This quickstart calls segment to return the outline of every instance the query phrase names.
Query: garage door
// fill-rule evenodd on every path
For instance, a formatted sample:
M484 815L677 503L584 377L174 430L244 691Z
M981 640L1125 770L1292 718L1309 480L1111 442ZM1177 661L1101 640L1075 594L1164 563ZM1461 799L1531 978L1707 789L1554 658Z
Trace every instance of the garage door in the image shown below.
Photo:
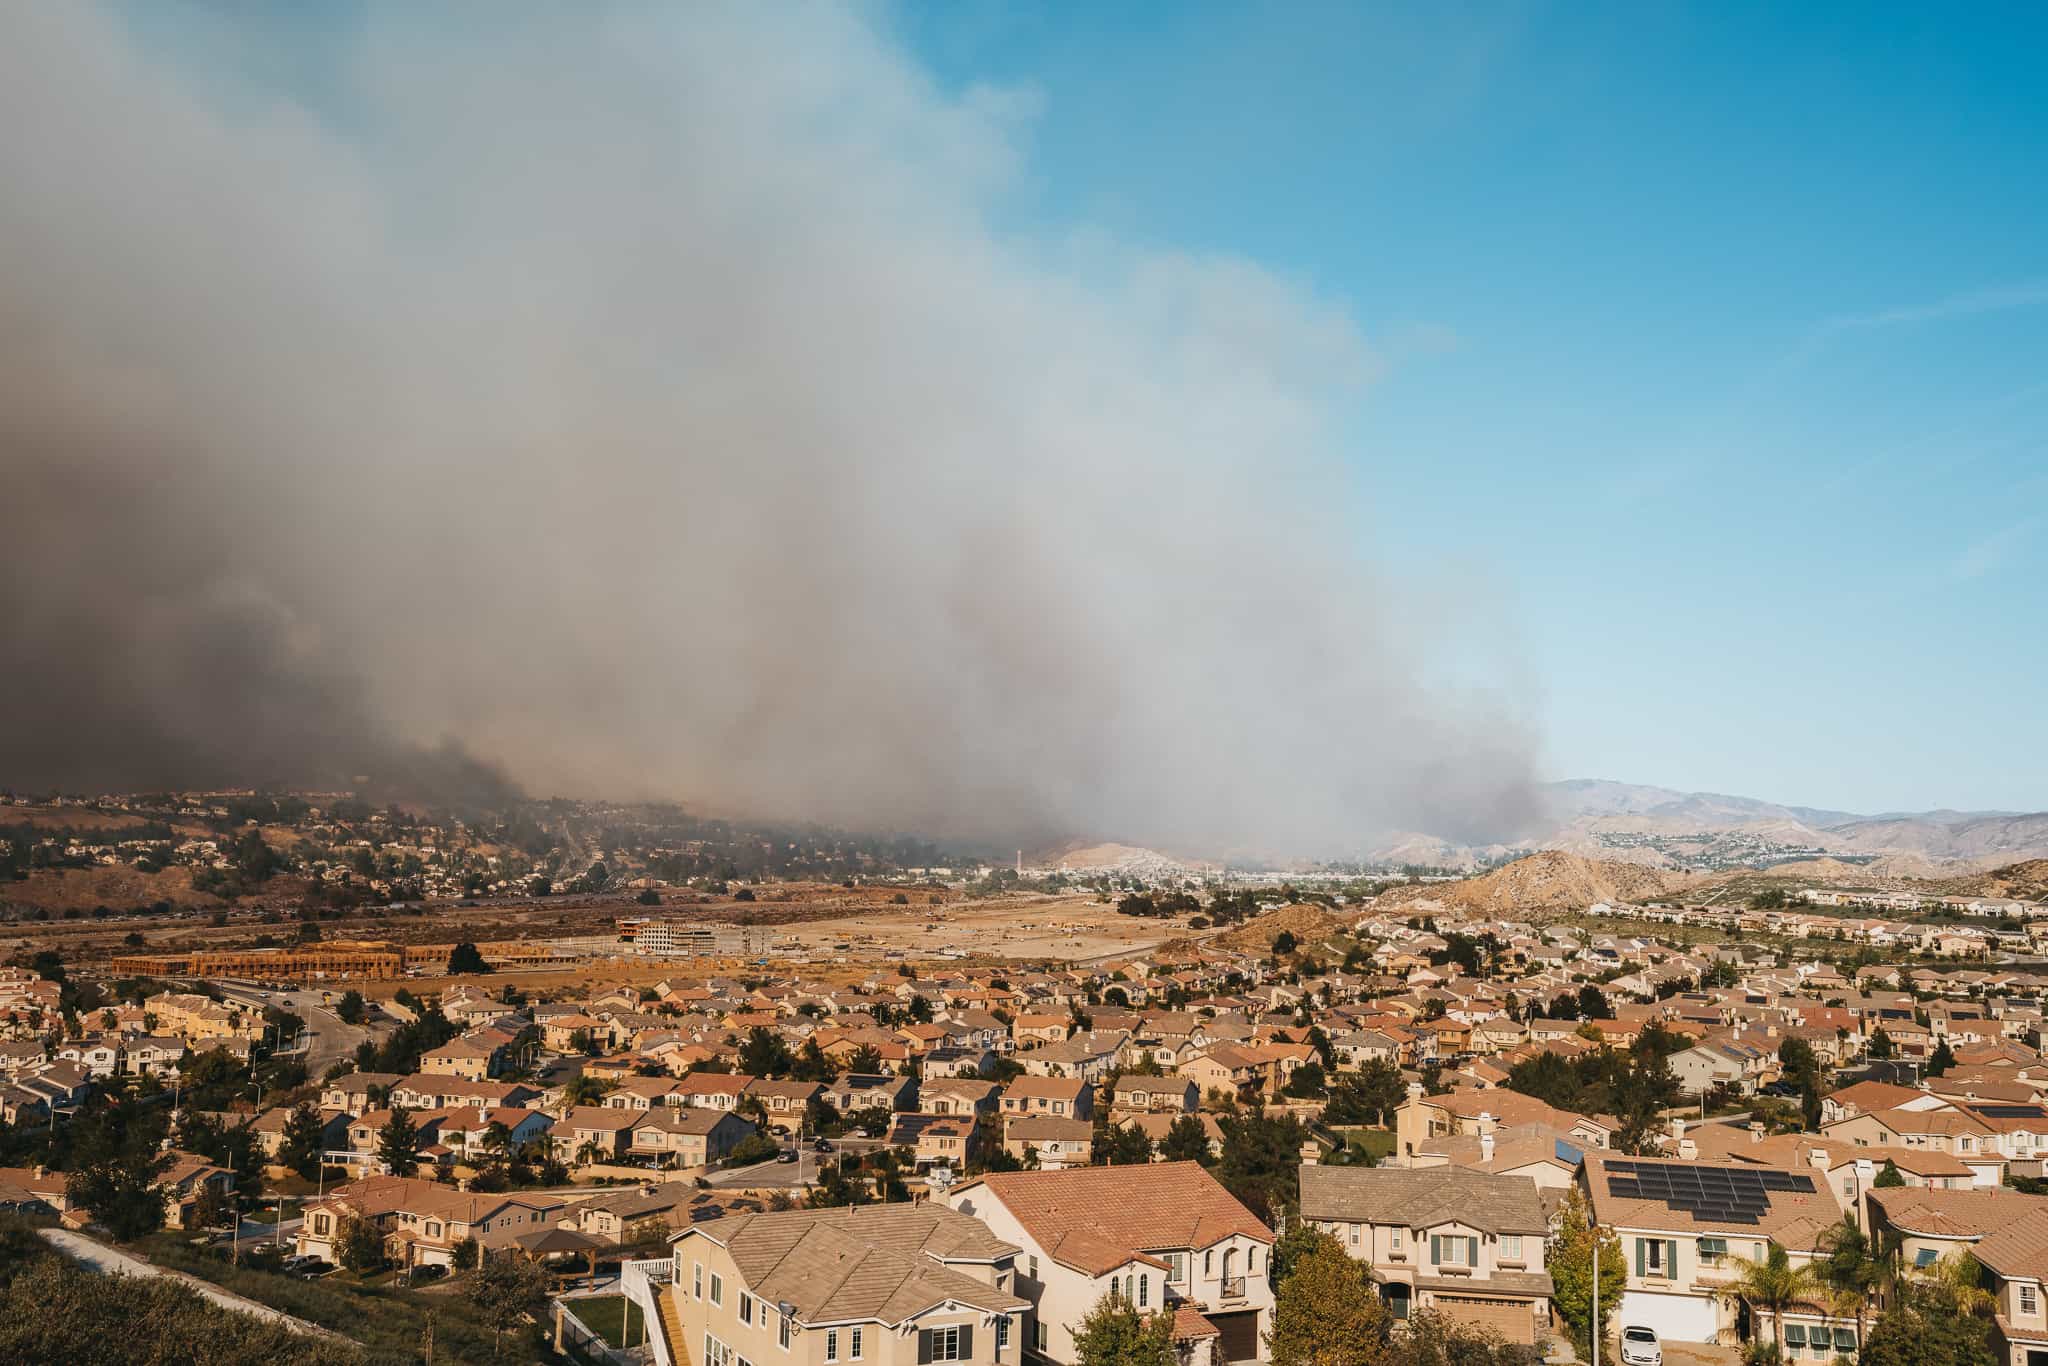
M1713 1341L1718 1331L1719 1313L1714 1302L1706 1297L1627 1291L1611 1326L1617 1331L1622 1327L1639 1325L1651 1328L1663 1340L1705 1343Z
M1218 1353L1221 1360L1234 1362L1256 1360L1262 1355L1258 1327L1258 1312L1254 1310L1231 1313L1208 1313L1204 1315L1219 1331Z
M1434 1302L1446 1315L1460 1322L1495 1333L1510 1344L1532 1345L1534 1340L1534 1315L1530 1302L1495 1298L1454 1296L1437 1294Z

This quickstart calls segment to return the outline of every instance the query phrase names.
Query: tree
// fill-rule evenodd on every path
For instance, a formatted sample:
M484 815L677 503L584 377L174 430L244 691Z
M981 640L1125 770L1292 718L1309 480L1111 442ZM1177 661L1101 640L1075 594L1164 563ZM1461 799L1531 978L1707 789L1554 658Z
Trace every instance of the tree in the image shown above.
M1954 1316L1989 1314L1996 1306L1995 1296L1983 1288L1983 1268L1969 1252L1963 1252L1941 1258L1926 1270L1920 1289L1925 1300L1943 1313Z
M541 1312L547 1300L547 1278L545 1270L535 1262L514 1253L485 1260L469 1285L468 1298L494 1336L493 1357L501 1352L503 1335L518 1330L524 1320Z
M781 1150L781 1144L767 1135L757 1131L738 1141L724 1160L727 1167L739 1167L773 1159Z
M361 993L351 988L342 997L336 1008L336 1014L345 1023L351 1025L360 1025L365 1017L366 1005Z
M1587 983L1580 990L1577 997L1577 1016L1586 1020L1610 1020L1614 1018L1611 1007L1604 993L1595 984Z
M478 1264L480 1256L480 1246L474 1236L469 1236L458 1242L452 1250L452 1259L456 1270L473 1270Z
M1297 950L1298 942L1293 933L1284 929L1277 933L1271 942L1271 951L1276 956L1284 956L1292 954Z
M794 1059L786 1043L777 1035L764 1026L755 1025L740 1048L738 1060L740 1071L751 1076L772 1078L786 1076L794 1067Z
M1117 1166L1140 1165L1150 1162L1153 1155L1153 1145L1145 1133L1136 1127L1106 1123L1106 1118L1098 1123L1092 1153L1092 1164Z
M1291 1098L1308 1099L1323 1095L1326 1088L1324 1067L1318 1062L1311 1061L1303 1063L1296 1068L1283 1089L1283 1094Z
M1402 1366L1521 1366L1533 1359L1530 1349L1510 1345L1498 1335L1454 1320L1437 1309L1420 1309L1411 1314L1400 1339L1398 1355Z
M1355 1073L1340 1073L1331 1081L1323 1117L1325 1122L1334 1125L1384 1124L1388 1114L1398 1107L1405 1097L1405 1082L1396 1068L1384 1059L1371 1059Z
M1873 1188L1887 1189L1892 1188L1903 1188L1907 1183L1893 1160L1887 1159L1883 1167L1879 1172L1873 1182Z
M1277 1222L1274 1216L1292 1205L1297 1197L1301 1148L1309 1132L1291 1116L1276 1118L1257 1113L1223 1118L1219 1121L1223 1134L1222 1154L1214 1170L1219 1182L1268 1225Z
M1785 1310L1807 1298L1819 1285L1819 1275L1812 1265L1793 1267L1784 1248L1776 1242L1770 1242L1763 1260L1738 1259L1733 1282L1720 1293L1728 1299L1746 1303L1755 1311L1768 1314L1771 1318L1773 1346L1779 1357L1783 1354L1783 1319Z
M1873 1030L1867 1045L1867 1054L1870 1059L1879 1061L1892 1060L1896 1055L1896 1045L1890 1036L1881 1025Z
M1276 1294L1268 1343L1271 1366L1391 1366L1398 1358L1389 1351L1391 1316L1372 1285L1367 1267L1326 1234L1317 1234L1314 1242L1295 1256Z
M1183 1114L1175 1119L1158 1145L1159 1156L1165 1161L1195 1161L1204 1166L1212 1165L1216 1160L1208 1134L1199 1117L1189 1114Z
M1813 1264L1817 1280L1827 1291L1835 1309L1853 1312L1857 1322L1857 1342L1866 1340L1865 1310L1869 1299L1886 1279L1884 1265L1874 1253L1869 1239L1853 1220L1847 1216L1824 1232L1818 1242L1819 1257Z
M1926 1075L1931 1078L1939 1078L1956 1065L1956 1058L1947 1040L1942 1038L1931 1056L1926 1068Z
M493 970L473 942L458 943L449 955L447 969L448 975L469 975L490 974Z
M418 1131L417 1126L403 1106L392 1108L390 1117L379 1133L377 1155L386 1165L393 1176L411 1176L415 1174L417 1163Z
M613 1088L613 1084L604 1078L589 1073L579 1072L565 1087L563 1104L566 1109L596 1104Z
M1074 1333L1076 1357L1081 1366L1178 1366L1172 1332L1173 1314L1165 1309L1144 1315L1122 1294L1104 1295L1082 1319Z
M300 1103L287 1119L277 1157L279 1165L289 1168L303 1179L311 1180L317 1176L324 1148L325 1127L310 1103Z
M1583 1191L1576 1183L1569 1188L1559 1214L1557 1231L1548 1241L1545 1260L1554 1282L1552 1303L1582 1350L1590 1346L1594 1305L1593 1301L1594 1259L1597 1251L1599 1271L1599 1323L1607 1325L1621 1300L1628 1268L1619 1239L1611 1231L1597 1231L1590 1225L1590 1210Z
M344 1216L337 1232L336 1246L338 1265L359 1275L366 1275L382 1269L385 1263L383 1236L371 1221L352 1215Z
M1911 1301L1892 1307L1879 1317L1859 1359L1860 1366L1997 1366L1999 1358L1993 1354L1988 1343L1989 1325L1986 1319L1942 1313Z
M70 1202L88 1210L119 1241L132 1241L163 1227L165 1193L152 1185L170 1159L148 1152L125 1156L117 1155L81 1167L66 1179L66 1195Z

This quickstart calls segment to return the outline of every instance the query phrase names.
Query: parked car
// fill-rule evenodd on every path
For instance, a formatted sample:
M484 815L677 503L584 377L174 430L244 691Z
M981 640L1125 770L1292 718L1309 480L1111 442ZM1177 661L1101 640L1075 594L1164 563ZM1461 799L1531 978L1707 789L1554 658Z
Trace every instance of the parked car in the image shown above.
M775 1160L779 1163L793 1163L798 1161L799 1152L792 1148L780 1150Z
M1620 1342L1623 1366L1662 1366L1661 1346L1655 1332L1648 1327L1633 1325L1623 1329Z

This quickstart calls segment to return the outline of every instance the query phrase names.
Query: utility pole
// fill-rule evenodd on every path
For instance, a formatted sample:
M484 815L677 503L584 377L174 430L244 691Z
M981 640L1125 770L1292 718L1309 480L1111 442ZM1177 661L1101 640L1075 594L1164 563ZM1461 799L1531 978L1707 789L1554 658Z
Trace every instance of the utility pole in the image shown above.
M1599 1366L1600 1344L1599 1295L1599 1271L1601 1252L1597 1219L1589 1210L1589 1222L1591 1233L1592 1275L1591 1318L1591 1366Z

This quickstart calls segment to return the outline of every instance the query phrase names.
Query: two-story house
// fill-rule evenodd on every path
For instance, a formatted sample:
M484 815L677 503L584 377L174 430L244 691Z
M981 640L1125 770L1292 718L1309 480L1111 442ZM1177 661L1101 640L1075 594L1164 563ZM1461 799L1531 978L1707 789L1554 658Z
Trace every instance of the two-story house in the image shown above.
M1119 1295L1141 1310L1175 1306L1177 1335L1192 1340L1217 1363L1260 1359L1273 1305L1269 1260L1275 1235L1196 1162L1173 1162L1132 1166L1083 1167L1060 1171L989 1173L949 1190L943 1198L950 1207L984 1222L997 1238L1020 1247L1017 1291L1033 1304L1031 1360L1058 1363L1077 1361L1073 1330L1105 1295Z
M1738 1337L1739 1308L1728 1291L1739 1280L1742 1262L1763 1260L1774 1242L1796 1261L1810 1260L1823 1233L1843 1216L1822 1172L1742 1164L1627 1157L1589 1150L1579 1173L1596 1224L1618 1237L1629 1273L1615 1323L1650 1328L1664 1341L1732 1344Z
M1335 1236L1354 1257L1369 1264L1373 1279L1397 1320L1422 1307L1495 1332L1510 1343L1532 1344L1547 1324L1552 1281L1544 1266L1544 1244L1550 1228L1536 1183L1524 1176L1498 1176L1454 1166L1413 1169L1304 1165L1300 1172L1301 1218Z
M752 1366L929 1366L933 1363L962 1363L966 1366L1021 1366L1028 1302L1011 1288L1016 1250L979 1222L932 1203L735 1215L694 1225L671 1239L675 1279L663 1289L662 1327L672 1333L656 1356L672 1364L687 1359L697 1366Z
M1948 1190L1928 1188L1885 1188L1869 1192L1873 1227L1896 1243L1901 1264L1912 1272L1926 1273L1943 1260L1967 1253L1982 1267L1995 1300L1995 1342L2007 1366L2048 1366L2048 1228L2048 1197L2028 1196L2003 1188Z

